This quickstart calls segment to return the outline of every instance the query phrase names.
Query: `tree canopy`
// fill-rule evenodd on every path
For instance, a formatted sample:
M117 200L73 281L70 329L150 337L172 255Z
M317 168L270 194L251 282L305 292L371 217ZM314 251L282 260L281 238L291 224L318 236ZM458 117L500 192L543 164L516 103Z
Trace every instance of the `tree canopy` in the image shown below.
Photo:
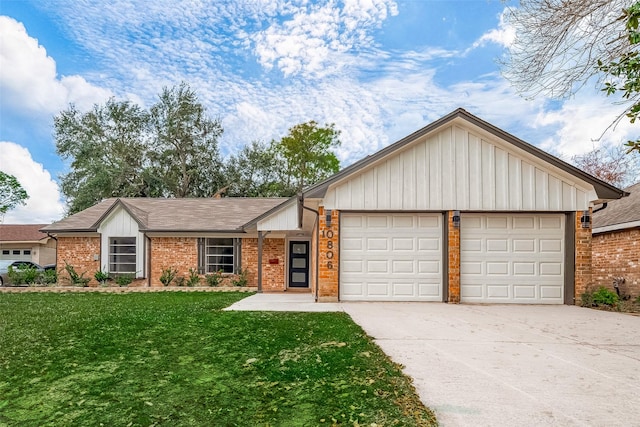
M55 139L58 154L70 162L70 171L61 177L61 189L67 200L68 213L73 214L89 207L108 197L210 197L221 191L230 196L259 197L292 196L306 186L321 180L338 171L340 163L332 150L340 144L338 131L333 124L321 126L313 120L293 126L283 138L266 143L254 141L229 156L226 162L222 160L218 145L223 130L220 120L210 118L195 92L186 83L170 88L164 88L155 104L145 109L129 101L108 100L104 105L95 105L90 112L81 113L72 105L54 118Z
M193 197L214 195L222 181L221 164L217 141L222 132L221 122L206 117L206 110L190 87L184 83L176 87L163 89L157 102L148 111L129 101L118 101L111 99L103 105L96 105L88 113L81 113L72 105L55 117L54 124L57 152L65 159L71 160L71 171L61 177L61 189L67 200L68 213L72 214L87 208L107 197Z
M340 166L339 161L332 149L337 148L340 144L339 138L340 131L336 130L334 124L327 124L323 127L313 120L292 127L284 137L275 145L278 152L282 157L286 166L287 176L286 188L294 188L296 192L301 192L305 186L322 180L337 172Z
M530 97L544 95L556 98L563 98L573 95L591 79L596 78L600 87L609 95L622 91L622 98L628 102L625 114L634 122L640 113L640 61L637 48L640 38L638 30L638 20L640 16L640 2L629 0L520 0L518 7L510 8L505 19L515 28L516 37L503 64L503 74L523 96ZM627 144L629 151L640 150L640 141L632 141Z
M0 171L0 220L2 216L19 205L25 205L25 202L29 197L27 193L17 179L12 175Z

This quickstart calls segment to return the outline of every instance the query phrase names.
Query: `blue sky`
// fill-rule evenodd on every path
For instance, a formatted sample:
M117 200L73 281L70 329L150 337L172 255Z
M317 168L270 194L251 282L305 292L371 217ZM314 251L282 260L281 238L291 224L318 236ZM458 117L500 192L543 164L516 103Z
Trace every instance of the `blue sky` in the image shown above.
M623 122L599 142L594 142L621 110L590 84L573 98L559 102L545 99L524 100L501 76L498 61L506 52L515 34L503 17L505 8L517 6L516 2L489 0L365 0L319 1L241 0L235 1L197 0L181 2L146 0L1 0L0 11L0 169L17 177L31 196L28 205L6 214L5 223L50 222L63 216L63 202L56 180L68 167L56 154L53 138L53 117L71 103L84 110L113 96L119 99L130 99L148 107L163 87L186 81L196 90L211 116L221 118L225 132L219 144L225 156L254 140L267 141L284 135L289 127L309 119L334 124L342 131L339 155L343 166L376 151L460 107L529 142L567 159L601 144L619 143L632 136L630 126Z

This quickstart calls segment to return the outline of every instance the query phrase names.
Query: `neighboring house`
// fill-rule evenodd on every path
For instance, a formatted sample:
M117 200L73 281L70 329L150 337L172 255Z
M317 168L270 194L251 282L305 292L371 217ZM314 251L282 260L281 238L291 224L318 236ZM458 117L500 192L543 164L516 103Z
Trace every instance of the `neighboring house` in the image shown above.
M264 291L309 288L319 301L439 301L460 302L574 304L575 298L591 285L591 247L590 210L593 205L621 198L625 193L460 109L305 190L302 196L283 199L111 199L43 229L59 236L58 263L64 260L91 272L101 267L110 271L134 271L152 286L158 286L162 268L177 267L183 275L190 267L204 272L219 269L235 273L240 268L248 270L251 283Z
M0 260L16 260L31 261L41 265L52 264L56 262L56 241L45 233L39 230L47 224L0 224Z
M614 279L621 278L625 279L620 285L621 292L634 298L640 296L640 182L624 190L630 194L629 196L619 200L610 201L605 208L594 212L593 227L593 279L594 285L605 285L612 288Z

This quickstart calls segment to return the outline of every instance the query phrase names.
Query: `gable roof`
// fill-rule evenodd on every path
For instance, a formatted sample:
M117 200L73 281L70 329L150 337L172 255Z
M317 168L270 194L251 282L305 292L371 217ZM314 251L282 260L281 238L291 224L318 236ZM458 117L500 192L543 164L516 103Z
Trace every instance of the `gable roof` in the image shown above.
M243 231L243 226L250 221L283 202L286 198L191 198L175 199L153 198L109 198L83 211L43 228L47 232L96 232L103 221L118 207L122 207L138 222L140 231L155 232L220 232Z
M593 232L595 233L627 228L634 227L640 227L640 182L625 189L629 196L621 199L609 202L606 208L593 213Z
M305 198L322 198L331 184L335 183L357 172L399 150L409 144L439 128L443 127L457 119L462 119L505 141L546 162L592 185L599 199L604 200L618 199L625 196L625 192L605 182L600 180L585 172L528 143L467 112L466 110L459 108L449 114L400 140L365 158L351 165L324 181L306 189L304 193Z
M48 238L47 234L39 231L42 228L48 225L46 224L0 224L0 242L38 242Z

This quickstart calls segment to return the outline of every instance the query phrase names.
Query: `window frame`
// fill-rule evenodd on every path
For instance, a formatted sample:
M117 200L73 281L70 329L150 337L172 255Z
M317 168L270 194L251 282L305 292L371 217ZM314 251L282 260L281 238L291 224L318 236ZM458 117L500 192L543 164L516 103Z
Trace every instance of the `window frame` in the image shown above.
M109 236L108 239L108 269L109 273L118 275L125 274L130 274L137 275L138 269L137 236ZM129 252L113 252L114 247L133 247L133 253ZM116 260L117 257L128 257L133 256L134 260L133 262L125 262ZM133 243L113 243L117 239L133 240ZM120 267L124 265L133 266L133 271L123 271Z
M224 274L238 274L241 267L241 238L223 237L198 238L198 269L201 274L210 274L222 270ZM209 262L209 257L232 257L232 263L213 262ZM209 253L209 248L232 248L232 254L218 253ZM231 240L231 244L220 244L219 240Z

